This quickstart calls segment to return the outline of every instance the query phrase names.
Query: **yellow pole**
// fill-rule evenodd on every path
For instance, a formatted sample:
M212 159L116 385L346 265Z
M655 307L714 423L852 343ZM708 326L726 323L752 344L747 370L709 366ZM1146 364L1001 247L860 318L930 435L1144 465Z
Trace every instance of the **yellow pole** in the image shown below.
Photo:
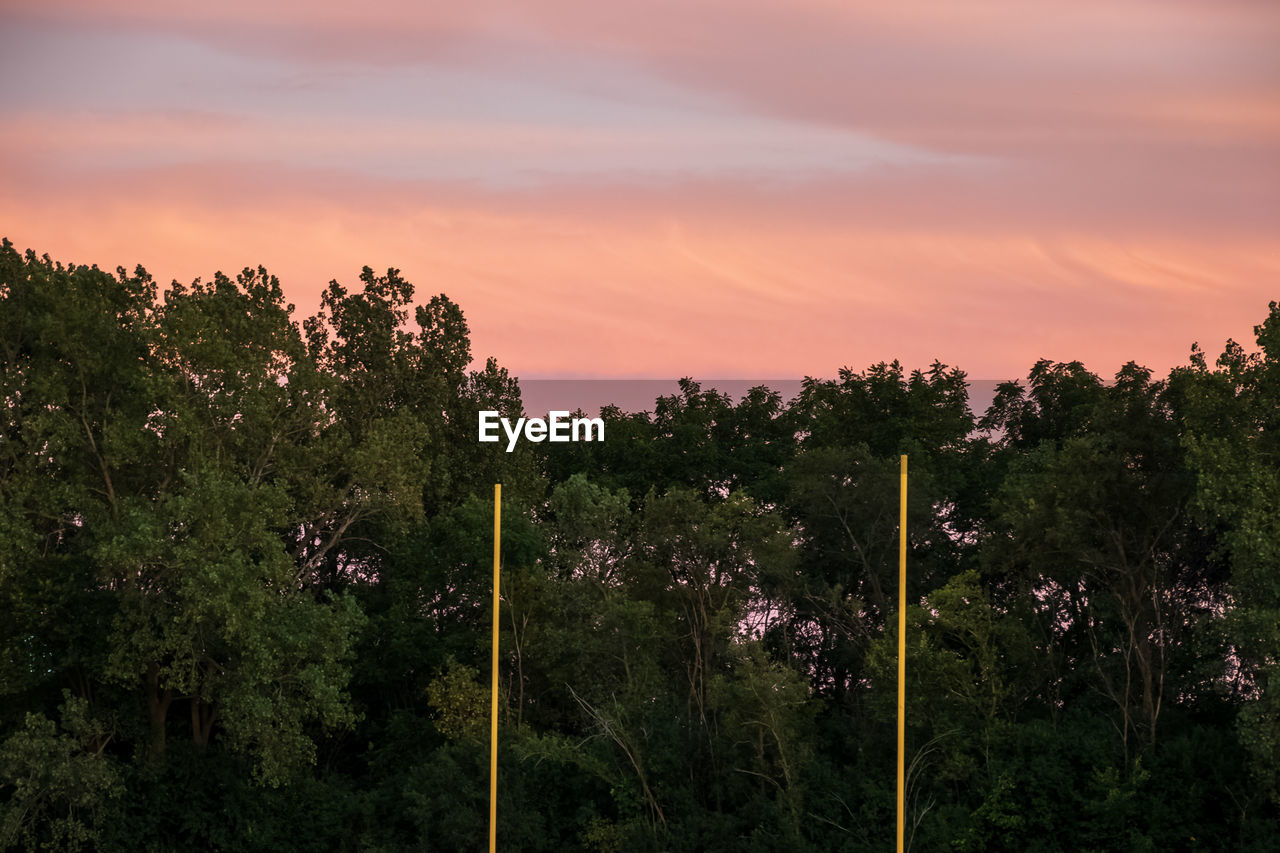
M496 801L497 779L498 695L499 608L501 484L494 485L493 588L491 706L491 735L489 845L489 853L496 853L496 822L497 806Z
M905 734L905 646L907 594L906 587L907 521L907 472L908 458L905 454L900 457L900 518L898 643L899 647L898 680L897 761L897 829L896 833L897 853L904 853L905 807L905 771L904 756Z

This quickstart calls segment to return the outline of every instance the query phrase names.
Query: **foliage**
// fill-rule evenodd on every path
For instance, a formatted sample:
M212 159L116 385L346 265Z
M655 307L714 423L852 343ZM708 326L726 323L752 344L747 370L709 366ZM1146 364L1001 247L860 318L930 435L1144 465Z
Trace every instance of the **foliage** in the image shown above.
M415 303L415 287L393 269L326 286L317 315L297 321L278 281L262 268L160 289L146 272L66 266L3 243L0 262L0 847L7 849L477 850L487 836L492 483L504 483L498 830L502 849L537 851L859 851L887 849L894 835L899 454L909 454L907 661L908 839L915 850L1271 850L1280 828L1280 305L1257 327L1258 351L1229 342L1214 366L1200 350L1165 379L1131 363L1106 382L1079 363L1036 362L1025 381L1003 384L987 412L971 412L965 373L938 363L914 373L891 361L806 383L793 401L760 387L737 400L688 379L645 414L605 408L607 442L506 448L474 441L479 410L521 415L520 383L491 357L475 370L464 312L443 294Z

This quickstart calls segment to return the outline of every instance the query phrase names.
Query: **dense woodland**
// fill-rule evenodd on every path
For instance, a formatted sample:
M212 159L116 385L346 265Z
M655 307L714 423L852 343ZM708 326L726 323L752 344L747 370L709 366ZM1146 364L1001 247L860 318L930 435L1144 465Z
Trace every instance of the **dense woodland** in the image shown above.
M898 454L910 454L908 665L909 834L913 851L1280 850L1280 304L1260 319L1256 350L1229 342L1216 360L1193 346L1187 364L1162 378L1133 363L1110 379L1074 363L1037 362L984 412L970 411L964 372L942 365L909 373L893 361L812 381L790 402L761 387L738 403L688 380L646 414L607 409L604 443L479 445L477 411L521 412L518 380L493 361L474 371L463 311L443 295L421 301L395 270L326 288L319 315L297 322L277 280L261 269L161 289L145 272L65 266L3 244L0 276L0 848L109 850L483 850L487 836L492 484L504 483L499 848L511 851L886 851L894 832Z

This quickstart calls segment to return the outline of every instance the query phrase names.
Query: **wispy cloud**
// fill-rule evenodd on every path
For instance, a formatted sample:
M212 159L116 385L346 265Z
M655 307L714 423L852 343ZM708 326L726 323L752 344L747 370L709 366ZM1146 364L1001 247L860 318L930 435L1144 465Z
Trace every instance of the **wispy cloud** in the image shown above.
M1083 358L1106 372L1132 357L1161 368L1182 360L1189 342L1248 336L1280 274L1280 6L1271 3L1122 0L897 4L829 0L674 0L309 4L305 14L263 3L50 2L9 4L0 57L9 85L0 91L0 222L18 243L88 263L146 263L163 277L208 276L216 266L265 263L283 276L289 296L306 312L329 277L350 278L362 264L401 266L424 292L447 291L466 308L480 354L494 352L521 374L582 373L583 351L598 375L788 375L895 357L922 365L936 357L989 377L1019 373L1037 357Z

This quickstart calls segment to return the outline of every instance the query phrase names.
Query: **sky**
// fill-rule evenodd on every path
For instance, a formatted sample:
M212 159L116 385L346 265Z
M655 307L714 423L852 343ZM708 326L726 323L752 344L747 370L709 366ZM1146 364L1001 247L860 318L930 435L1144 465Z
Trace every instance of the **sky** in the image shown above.
M313 313L329 279L356 285L361 266L401 269L422 302L443 291L464 309L478 362L491 355L518 377L804 377L896 359L913 369L939 360L984 380L1022 376L1037 359L1079 360L1106 377L1132 359L1161 373L1185 361L1193 341L1215 354L1229 337L1248 343L1280 285L1280 3L1233 0L995 0L901 3L836 0L557 0L336 3L0 0L0 236L64 262L147 268L159 281L187 280L261 264L277 275L300 317Z

